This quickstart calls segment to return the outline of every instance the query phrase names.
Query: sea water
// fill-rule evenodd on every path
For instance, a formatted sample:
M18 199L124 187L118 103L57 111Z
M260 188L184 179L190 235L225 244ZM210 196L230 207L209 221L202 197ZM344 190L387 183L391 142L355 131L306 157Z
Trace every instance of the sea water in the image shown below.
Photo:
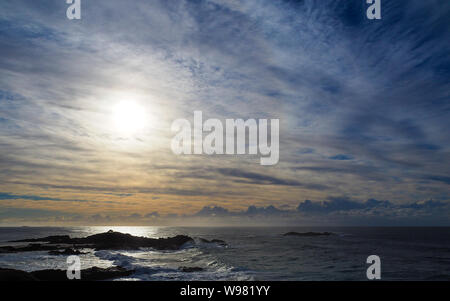
M66 227L62 228L24 227L0 227L0 245L15 245L7 241L20 239L42 237L50 235L69 235L73 237L81 237L112 230L139 236L156 238L173 236L183 234L194 238L195 243L188 243L176 251L162 251L147 249L120 251L84 249L85 255L80 255L82 270L93 266L106 267L116 265L135 270L133 275L115 280L366 280L367 256L378 255L381 260L381 276L383 280L450 280L450 228L444 227L437 228L361 227L336 228L276 227L266 228L258 227L194 228L172 227ZM30 271L44 269L67 269L66 256L52 256L45 252L24 252L22 253L0 254L0 267ZM281 235L289 231L302 232L331 232L335 235L310 237L288 236ZM198 238L225 240L227 245L203 243ZM178 270L182 267L202 267L203 271L189 273Z

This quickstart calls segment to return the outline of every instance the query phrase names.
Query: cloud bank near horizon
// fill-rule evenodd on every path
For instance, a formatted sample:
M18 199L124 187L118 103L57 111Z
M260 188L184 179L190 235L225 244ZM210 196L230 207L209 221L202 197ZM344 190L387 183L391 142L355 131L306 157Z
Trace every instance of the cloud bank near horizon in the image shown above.
M116 225L153 225L234 226L240 225L247 226L278 226L282 225L301 226L425 226L435 225L449 226L450 214L450 204L433 200L397 205L387 200L383 201L372 199L363 202L344 197L331 197L323 202L314 202L307 200L300 202L296 208L292 208L288 205L259 207L252 205L245 209L236 211L215 205L204 206L201 210L192 214L161 214L156 211L145 213L134 213L127 215L119 215L97 214L85 216L68 212L61 212L52 210L30 209L0 209L0 225L5 225L8 221L21 222L27 222L31 224L46 224L50 222L59 225L95 225L99 226Z

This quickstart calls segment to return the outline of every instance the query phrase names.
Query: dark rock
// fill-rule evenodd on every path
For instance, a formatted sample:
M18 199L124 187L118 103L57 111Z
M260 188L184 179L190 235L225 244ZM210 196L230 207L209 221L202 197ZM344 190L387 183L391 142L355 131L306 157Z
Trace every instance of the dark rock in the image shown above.
M29 272L11 269L4 269L0 268L0 281L69 281L65 270L52 270L52 269ZM128 270L121 267L115 267L105 268L93 267L88 269L82 270L80 271L81 281L87 281L106 280L116 278L130 276L135 272L132 270Z
M16 249L17 248L15 248L11 246L2 246L4 247L0 247L0 254L3 253L14 253Z
M214 243L222 245L227 245L227 243L225 241L217 239L209 240L203 238L199 238L199 240L203 243Z
M64 243L69 240L70 240L70 236L66 235L57 235L55 236L49 236L41 238L29 239L17 240L9 241L12 242L46 242L54 244L60 243Z
M143 247L147 247L162 250L176 250L186 243L193 240L189 237L184 235L178 235L174 237L154 239L155 238L138 237L118 232L108 231L109 232L89 236L85 238L71 240L75 243L86 244L92 244L96 250L115 249L137 249Z
M0 247L0 254L3 253L14 253L20 252L41 251L51 251L59 249L61 247L54 245L48 245L34 244L30 244L26 246L16 246L18 247L8 246Z
M188 273L195 272L205 271L204 270L204 269L200 267L187 267L183 266L179 268L180 271Z
M0 253L8 253L32 251L56 251L62 248L61 246L51 244L66 244L78 248L93 248L97 250L133 250L146 247L161 250L178 250L181 246L190 241L194 241L190 237L183 235L179 235L174 237L154 239L154 238L139 237L110 230L109 232L97 234L82 238L71 238L65 235L59 236L51 236L40 238L19 240L15 242L46 242L49 244L30 244L26 246L18 247L14 247L10 246L0 247Z
M124 268L120 267L111 267L104 269L97 267L92 267L92 268L82 271L81 272L81 278L89 281L100 280L105 280L114 278L130 276L134 273L134 270L128 270Z
M297 236L306 237L323 236L328 236L334 234L330 232L305 232L301 233L297 232L289 232L282 235L285 236Z
M216 239L211 240L212 243L216 243L224 245L226 245L226 242L222 240Z
M11 269L6 269L0 268L0 281L36 281L39 280L30 274L30 273L23 271Z
M120 267L112 267L106 268L92 267L92 268L81 270L80 275L82 281L91 281L106 280L120 277L124 277L129 276L135 272L132 270L128 270L124 268ZM68 281L66 270L53 270L43 270L31 272L31 275L39 280L46 281Z

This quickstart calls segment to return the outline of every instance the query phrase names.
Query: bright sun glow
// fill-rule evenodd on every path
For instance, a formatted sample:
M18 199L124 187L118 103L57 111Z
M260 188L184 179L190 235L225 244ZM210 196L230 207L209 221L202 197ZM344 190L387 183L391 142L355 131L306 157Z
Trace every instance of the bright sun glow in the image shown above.
M147 119L144 108L134 102L130 101L123 101L115 105L113 109L113 120L115 124L118 131L124 134L132 134L144 128L147 122Z

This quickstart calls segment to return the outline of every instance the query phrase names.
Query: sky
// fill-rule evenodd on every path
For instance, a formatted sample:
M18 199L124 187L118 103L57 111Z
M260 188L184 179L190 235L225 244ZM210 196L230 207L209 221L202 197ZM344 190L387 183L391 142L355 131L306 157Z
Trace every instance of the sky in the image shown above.
M45 224L51 225L92 224L240 224L435 225L450 225L450 117L450 1L423 1L382 0L382 20L367 20L365 11L368 6L363 0L279 1L263 0L127 1L111 0L81 1L81 20L67 20L65 0L1 0L0 9L0 225ZM192 120L195 110L202 111L204 118L280 119L280 160L275 166L261 166L255 155L175 155L171 150L171 123L178 118ZM123 114L123 104L134 104L137 110L131 110L131 120L143 122L132 130L116 120Z

